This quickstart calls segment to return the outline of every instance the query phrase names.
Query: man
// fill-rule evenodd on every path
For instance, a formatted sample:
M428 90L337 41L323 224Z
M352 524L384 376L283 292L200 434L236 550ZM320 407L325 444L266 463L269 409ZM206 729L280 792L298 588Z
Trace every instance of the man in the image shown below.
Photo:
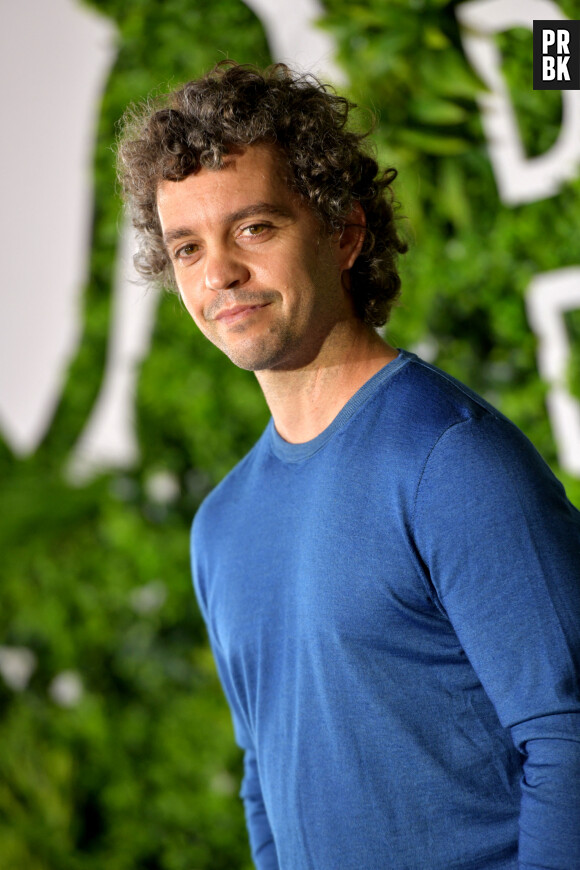
M133 122L120 149L121 171L142 245L136 263L146 277L174 283L196 325L239 366L255 371L273 416L257 445L208 497L195 518L192 542L195 586L246 763L242 791L256 867L290 870L424 870L580 867L579 515L527 439L484 400L415 356L392 348L376 334L400 289L395 257L406 249L395 228L390 190L394 169L381 174L358 134L345 127L349 105L310 78L295 77L282 65L264 73L228 62L170 96L166 105Z

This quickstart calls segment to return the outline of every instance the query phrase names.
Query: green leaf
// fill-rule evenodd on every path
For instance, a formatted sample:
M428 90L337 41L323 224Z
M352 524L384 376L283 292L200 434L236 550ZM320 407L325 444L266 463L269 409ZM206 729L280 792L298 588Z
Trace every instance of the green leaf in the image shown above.
M439 125L452 125L460 123L464 121L468 118L468 113L466 109L448 100L444 100L436 97L429 98L423 97L419 97L410 100L408 106L409 114L421 123Z
M457 137L445 136L421 130L409 129L399 130L398 137L400 142L426 154L441 155L457 155L465 153L471 147L471 143L463 139Z

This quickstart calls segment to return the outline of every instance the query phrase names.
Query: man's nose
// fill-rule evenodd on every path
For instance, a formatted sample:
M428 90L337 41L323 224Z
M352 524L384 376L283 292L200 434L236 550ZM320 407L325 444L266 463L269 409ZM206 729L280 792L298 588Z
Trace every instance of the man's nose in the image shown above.
M218 291L244 285L250 279L250 272L235 251L220 249L213 252L207 251L205 269L205 283L207 289Z

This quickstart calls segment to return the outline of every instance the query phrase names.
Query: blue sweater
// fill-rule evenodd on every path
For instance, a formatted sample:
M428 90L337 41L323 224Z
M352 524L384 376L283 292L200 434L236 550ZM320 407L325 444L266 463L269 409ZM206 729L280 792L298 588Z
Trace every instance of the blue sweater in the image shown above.
M242 790L255 864L261 870L504 870L580 868L580 517L539 455L518 429L465 386L404 351L360 389L323 433L303 445L284 442L271 423L253 449L207 498L195 518L192 542L195 586L246 764Z

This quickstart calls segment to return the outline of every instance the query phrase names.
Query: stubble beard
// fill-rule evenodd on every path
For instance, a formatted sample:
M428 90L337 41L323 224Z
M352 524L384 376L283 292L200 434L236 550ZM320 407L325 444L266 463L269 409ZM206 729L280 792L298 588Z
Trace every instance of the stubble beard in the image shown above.
M269 327L266 333L239 341L229 342L221 337L212 339L218 348L223 351L236 366L241 369L255 372L283 367L296 343L296 337L289 324L277 324Z
M216 297L204 312L206 323L210 324L210 329L204 330L207 338L231 360L239 368L250 371L259 371L283 367L297 343L296 331L290 323L283 320L279 310L272 321L260 330L251 324L242 323L234 325L222 334L219 327L219 322L213 318L224 306L240 304L264 305L267 313L271 304L276 310L281 300L281 294L271 290L258 293L254 291L248 292L223 293Z

